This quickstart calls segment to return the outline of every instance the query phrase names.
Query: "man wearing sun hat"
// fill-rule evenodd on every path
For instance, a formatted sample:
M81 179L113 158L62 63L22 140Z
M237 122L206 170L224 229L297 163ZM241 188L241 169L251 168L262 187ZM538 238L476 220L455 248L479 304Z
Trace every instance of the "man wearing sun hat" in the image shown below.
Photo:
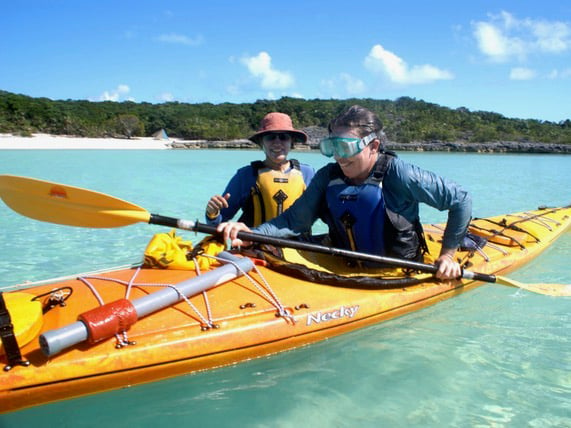
M306 143L308 136L302 131L294 128L291 118L286 113L272 112L264 116L257 131L248 139L260 146L265 154L265 159L251 162L250 164L239 169L227 185L222 195L215 195L211 197L206 206L206 219L209 224L215 224L232 219L241 208L242 214L239 220L251 227L261 224L280 214L292 204L303 192L309 184L315 173L313 168L294 159L288 160L288 155L295 142Z

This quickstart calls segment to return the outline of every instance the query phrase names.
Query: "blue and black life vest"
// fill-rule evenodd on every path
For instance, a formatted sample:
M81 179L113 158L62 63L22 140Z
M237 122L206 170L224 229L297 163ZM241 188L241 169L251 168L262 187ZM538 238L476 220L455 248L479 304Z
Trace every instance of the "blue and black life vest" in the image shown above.
M378 237L384 236L385 215L385 208L382 191L382 181L389 162L387 156L381 156L375 165L373 172L362 184L354 185L346 178L338 164L334 165L331 170L330 179L326 192L326 200L330 217L330 234L335 245L357 251L373 254L384 255L385 251L384 241Z
M344 175L338 164L331 164L330 171L330 181L326 191L326 199L328 210L328 216L325 220L329 226L329 234L334 246L338 246L365 253L420 260L423 254L427 251L420 222L411 223L403 217L387 208L383 196L383 179L388 168L396 154L389 152L384 152L379 157L371 174L364 183L357 185L352 184Z

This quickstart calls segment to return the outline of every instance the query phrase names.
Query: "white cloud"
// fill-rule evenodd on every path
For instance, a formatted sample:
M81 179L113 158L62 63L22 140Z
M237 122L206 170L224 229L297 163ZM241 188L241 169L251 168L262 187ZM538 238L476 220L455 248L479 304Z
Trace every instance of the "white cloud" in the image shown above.
M549 79L562 79L571 78L571 68L566 68L568 69L561 70L555 69L550 72L548 76Z
M536 73L534 70L527 68L520 67L516 67L511 70L509 78L510 77L511 80L530 80L536 77Z
M363 81L354 77L347 73L340 73L339 76L329 79L325 79L321 81L321 86L330 94L328 96L339 97L359 95L365 92L366 86Z
M497 15L490 15L489 20L472 23L473 33L481 52L491 60L497 62L505 62L512 59L523 60L531 53L561 53L571 48L571 28L569 24L557 21L534 20L528 18L521 20L504 11Z
M175 99L172 93L168 92L162 92L158 97L159 100L163 102L171 102Z
M532 31L536 38L536 44L538 49L543 52L554 53L563 52L571 48L571 29L568 24L560 22L536 22L531 25Z
M104 91L104 92L99 98L100 101L118 101L118 94L116 93L109 93L108 91Z
M362 94L365 90L365 85L363 81L359 79L355 78L347 73L341 73L340 78L344 84L345 90L349 95L355 95Z
M125 97L130 91L129 85L121 84L114 89L109 91L105 91L98 97L97 97L92 101L113 101L117 102L121 99L125 99L130 101L134 101L134 98L130 97L126 98Z
M198 35L197 37L193 38L183 35L174 33L170 33L168 34L163 34L157 37L157 40L161 42L176 44L180 44L188 46L197 46L203 44L204 40L202 35Z
M445 70L442 70L429 64L409 67L405 61L392 52L384 49L379 43L373 47L364 61L365 67L369 70L376 73L384 73L392 82L402 84L424 84L433 82L439 80L448 80L454 78L453 74Z
M260 79L262 88L270 90L277 89L285 89L292 86L294 83L294 79L290 72L277 70L272 67L270 55L266 52L262 51L257 56L241 58L241 61L248 69L253 76Z
M480 22L475 25L475 35L481 52L494 61L502 62L507 60L511 57L523 57L525 54L525 47L522 41L517 38L512 38L506 37L500 29L488 23Z

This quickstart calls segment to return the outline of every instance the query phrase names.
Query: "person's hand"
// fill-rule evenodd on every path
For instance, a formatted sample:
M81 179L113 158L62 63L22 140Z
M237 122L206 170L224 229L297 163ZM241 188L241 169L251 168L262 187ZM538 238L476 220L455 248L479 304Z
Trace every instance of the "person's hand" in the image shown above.
M216 195L212 196L210 200L208 201L206 209L206 213L209 218L214 219L220 214L220 210L224 208L228 208L228 201L230 197L230 193L226 193L224 196Z
M232 246L244 246L246 247L252 244L250 241L243 241L237 237L238 233L241 231L251 232L251 230L248 226L243 223L239 222L221 222L217 227L217 231L223 234L224 242L230 241Z
M454 259L454 251L442 251L436 262L438 269L436 273L436 278L443 280L447 280L458 279L462 276L462 271L460 266L458 262Z

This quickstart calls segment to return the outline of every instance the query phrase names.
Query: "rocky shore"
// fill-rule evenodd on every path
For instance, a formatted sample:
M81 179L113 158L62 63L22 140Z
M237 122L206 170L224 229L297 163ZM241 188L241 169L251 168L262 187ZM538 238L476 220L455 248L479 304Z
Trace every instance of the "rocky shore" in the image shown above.
M426 151L453 152L498 153L518 153L549 154L571 154L571 145L561 144L553 144L533 142L511 142L507 141L482 143L448 142L433 141L431 142L420 142L402 143L388 142L386 147L390 150L399 151L413 151L422 152ZM197 140L187 141L181 140L169 143L169 147L173 149L256 149L259 147L248 140L217 141ZM296 145L294 150L318 150L318 142L310 140L309 144L303 145Z
M506 141L479 143L430 141L426 142L396 143L388 141L387 146L388 150L401 151L415 151L419 152L428 151L494 153L532 153L571 154L571 144L553 144L538 142L526 142ZM248 140L243 139L228 141L208 141L204 140L192 141L179 141L171 143L170 147L174 149L255 149L259 147ZM319 150L319 141L327 135L327 129L316 126L302 128L309 138L307 145L296 145L294 150Z
M567 144L553 144L533 142L511 142L507 141L478 143L454 142L436 142L413 142L406 144L393 143L389 142L387 146L390 150L399 151L436 151L459 152L494 153L530 153L539 154L543 153L550 154L571 154L571 145Z

